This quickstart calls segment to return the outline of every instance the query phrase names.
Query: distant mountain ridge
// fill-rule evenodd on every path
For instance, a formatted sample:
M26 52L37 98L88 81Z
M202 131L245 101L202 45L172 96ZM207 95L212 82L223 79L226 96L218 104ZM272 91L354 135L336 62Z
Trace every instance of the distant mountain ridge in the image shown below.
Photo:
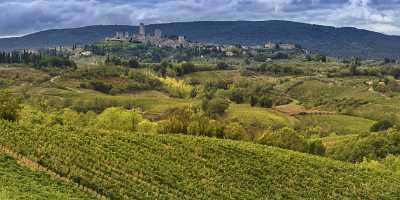
M348 27L340 28L286 21L280 21L275 20L271 21L215 21L183 22L160 24L155 24L146 26L147 33L151 33L156 29L161 29L165 35L183 35L193 41L220 43L261 44L267 41L296 43L308 49L320 52L329 56L344 57L348 57L357 56L367 58L400 58L400 36L392 36L370 31ZM28 48L39 48L59 46L69 46L76 43L83 44L89 44L100 40L117 32L137 32L138 26L116 25L96 25L86 27L67 29L59 29L43 31L21 37L9 38L0 39L0 50L8 50Z

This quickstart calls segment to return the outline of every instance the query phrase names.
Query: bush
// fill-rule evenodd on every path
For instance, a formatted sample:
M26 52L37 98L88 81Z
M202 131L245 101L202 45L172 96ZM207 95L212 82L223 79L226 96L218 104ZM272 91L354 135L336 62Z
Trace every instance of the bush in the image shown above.
M316 155L320 155L323 156L325 154L326 150L326 149L321 140L311 140L313 141L308 141L306 147L306 152L312 154Z
M108 108L101 113L97 118L96 122L96 126L103 129L110 130L133 131L137 131L139 127L139 123L142 122L143 118L140 111L136 109L127 110L122 108L116 107L110 107L112 108Z
M286 127L277 131L271 132L267 132L259 139L259 143L262 144L271 146L275 146L281 148L293 150L303 152L307 150L306 143L305 139L300 135L298 134L292 129Z
M145 120L141 121L138 125L138 132L150 134L154 134L157 133L158 125L156 122L152 122L148 120Z
M91 89L104 93L109 94L112 88L112 85L107 84L100 81L94 81L90 82L90 85Z
M393 127L394 126L393 123L388 120L383 120L379 121L372 125L370 129L371 132L376 132L388 130L388 129Z
M238 88L234 88L229 97L230 100L236 102L234 103L240 104L244 102L245 100L245 93L242 89Z
M250 105L253 107L257 105L258 103L258 98L254 96L251 96L250 99Z
M235 140L239 140L244 139L246 135L245 136L246 132L245 129L241 126L242 125L236 122L235 122L228 124L224 129L224 138L229 139Z
M0 92L0 119L6 120L9 121L16 121L18 116L18 112L20 109L20 107L19 100L8 93L4 92Z
M127 64L127 67L132 68L139 68L140 67L140 63L135 59L130 59Z
M187 128L187 134L191 135L202 136L215 137L221 135L221 129L218 125L218 123L214 120L212 120L206 116L201 114L197 114L197 115L193 117L190 123Z
M262 96L259 100L259 102L258 102L261 107L267 108L271 108L273 106L273 102L269 97L264 95L265 96Z
M203 100L203 104L202 106L204 111L210 116L214 117L218 116L222 116L229 107L229 102L223 98L217 97L210 100L207 99Z
M197 67L193 64L188 62L186 62L182 64L181 67L183 74L181 75L186 74L188 74L194 72L195 72L196 68Z
M227 63L221 62L219 63L218 63L216 67L217 67L218 70L226 70L230 68L230 67Z
M340 160L352 162L361 162L365 158L369 160L379 160L385 158L388 154L399 155L400 153L400 135L398 131L392 129L385 132L379 133L372 133L368 135L362 135L354 139L342 144L338 145L332 150L331 155L334 158Z

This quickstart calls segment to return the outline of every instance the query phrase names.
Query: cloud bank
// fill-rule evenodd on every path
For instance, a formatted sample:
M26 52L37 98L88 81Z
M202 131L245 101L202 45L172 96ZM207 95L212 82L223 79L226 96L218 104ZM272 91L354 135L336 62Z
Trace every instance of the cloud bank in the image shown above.
M0 33L0 37L15 35L22 35L42 30L58 28L67 28L101 24L119 24L134 25L140 22L151 23L158 23L184 21L225 20L268 20L277 19L336 26L351 26L389 34L400 35L400 0L14 0L10 1L0 0Z

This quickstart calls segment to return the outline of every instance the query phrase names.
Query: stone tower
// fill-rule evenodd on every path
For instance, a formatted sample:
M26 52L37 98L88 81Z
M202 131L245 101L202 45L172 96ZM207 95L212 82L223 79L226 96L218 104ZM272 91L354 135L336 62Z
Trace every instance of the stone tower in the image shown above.
M162 36L162 31L160 29L156 29L154 32L154 34L155 38L160 39Z
M146 35L144 34L146 34L145 31L145 27L144 23L140 23L138 37L139 40L145 40Z

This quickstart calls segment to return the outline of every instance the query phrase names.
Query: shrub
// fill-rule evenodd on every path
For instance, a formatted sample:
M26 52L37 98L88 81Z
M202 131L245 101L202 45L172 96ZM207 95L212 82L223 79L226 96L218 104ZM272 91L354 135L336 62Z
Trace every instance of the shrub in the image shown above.
M187 134L188 129L187 128L189 125L191 121L192 117L195 113L195 112L194 108L190 107L184 107L186 108L174 109L171 111L166 115L166 119L162 121L160 121L159 126L158 132L162 134L168 134L172 133L179 134Z
M226 139L239 140L244 139L246 135L245 136L246 132L245 129L240 125L242 124L235 122L231 122L233 123L229 123L226 127L225 125L224 132L224 136Z
M326 150L326 149L321 140L311 140L313 141L308 141L306 147L306 152L312 154L317 155L321 155L321 156L325 154Z
M218 123L214 120L212 120L206 116L201 114L196 114L192 119L187 128L187 134L192 135L202 136L215 137L221 134L219 132L221 128L218 127Z
M184 73L180 75L191 73L194 72L196 70L196 66L194 64L187 62L186 62L181 65L182 73Z
M9 121L16 121L18 116L18 112L20 109L20 107L19 100L8 93L4 92L0 92L0 119L6 120Z
M112 108L108 108L101 113L97 118L96 122L96 126L103 129L110 130L135 131L138 131L139 124L143 119L140 110L136 109L127 110L122 108L116 107L110 107Z
M258 103L258 98L254 96L251 96L250 99L250 105L253 107L257 105Z
M213 116L214 117L223 115L225 112L229 107L229 102L223 98L217 97L210 100L206 99L203 100L203 106L202 104L203 109L209 116Z
M158 125L156 122L152 122L148 120L145 120L141 121L138 125L138 131L142 133L153 134L157 133Z
M267 108L271 108L273 106L273 102L269 97L264 95L265 96L262 96L259 100L259 102L258 102L261 107Z
M379 121L372 125L370 129L371 132L376 132L388 130L388 129L393 127L394 126L393 123L388 120L383 120Z
M104 93L109 94L112 88L112 85L107 84L100 81L91 81L90 83L90 87L94 90Z
M139 68L140 67L140 63L135 59L130 59L127 64L127 67L132 68Z
M293 129L285 127L285 128L272 132L267 132L259 139L259 143L266 145L275 146L281 148L287 149L304 152L306 150L306 142L304 138L300 135L296 133Z
M243 90L239 88L234 88L229 97L230 100L236 102L234 103L240 104L244 102L245 100L245 94Z
M336 146L331 152L331 156L336 159L345 161L354 162L361 162L365 158L371 160L379 160L384 158L390 154L396 155L400 154L400 134L395 130L392 129L385 132L379 133L373 133L366 135L362 135L354 139L342 144Z
M230 68L230 67L227 63L221 62L219 63L218 63L216 67L218 68L216 69L222 70L226 70Z

